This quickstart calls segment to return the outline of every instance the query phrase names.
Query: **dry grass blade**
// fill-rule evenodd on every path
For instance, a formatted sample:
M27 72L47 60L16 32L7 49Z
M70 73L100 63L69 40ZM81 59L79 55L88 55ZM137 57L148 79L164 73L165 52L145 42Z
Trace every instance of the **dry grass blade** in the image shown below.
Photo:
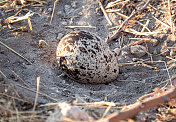
M149 19L147 19L147 21L145 25L143 27L141 31L142 32L144 32L145 28L147 27L149 23Z
M121 4L123 4L129 2L131 0L127 0L120 2L122 0L116 0L116 1L108 3L108 4L105 8L107 9L118 5Z
M121 25L118 29L116 33L106 41L108 42L106 43L110 43L113 39L115 39L126 23L131 19L139 12L145 9L147 6L151 1L152 0L148 0L143 6L138 8L135 12L130 15L129 18L126 19Z
M32 112L33 110L33 114L31 116L31 121L34 117L36 112L35 111L37 103L39 91L40 77L37 77L37 86L35 99L33 108Z
M154 19L159 22L163 25L169 28L171 28L171 27L158 19L153 16Z
M127 109L124 110L119 113L114 113L96 122L106 121L113 122L119 122L120 120L124 120L128 118L131 118L138 114L138 113L154 107L162 104L167 103L170 101L168 100L175 99L176 97L176 88L174 87L170 87L172 88L168 88L167 91L164 91L160 90L157 92L155 92L153 96L149 98L147 98L143 100L139 101L134 104L130 105Z
M16 52L16 51L9 47L7 45L0 41L1 46L2 45L17 55L25 60L29 63L32 64L30 61L20 54Z
M139 32L131 28L127 28L123 31L130 33L135 34L133 35L138 35L142 36L143 35L147 35L145 36L156 34L161 32Z
M0 70L0 74L5 78L7 78L5 74Z
M112 23L109 18L102 4L99 0L96 1L98 2L101 9L105 17L108 22L109 25L112 25Z
M37 77L37 88L35 100L33 110L34 112L37 104L37 102L39 90L40 78L41 77Z
M170 0L168 0L168 4L169 16L170 24L169 22L170 25L173 38L173 42L174 41L176 40L175 33L175 27L172 16L171 9L171 4Z
M55 8L56 5L59 0L55 0L52 13L50 21L50 25L53 19Z
M27 87L32 88L32 85L31 84L24 81L16 72L11 69L10 69L12 73L16 76L22 81L24 85L29 86Z
M47 2L38 0L26 0L32 2L37 2L41 4L49 4Z
M38 92L38 94L42 95L56 102L57 102L57 100L50 96L44 93ZM30 88L25 87L18 84L17 86L18 86L25 89L26 90L28 90L32 92L36 93L36 91Z
M118 15L126 19L129 18L129 17L116 11L111 10L113 11L108 10L107 12L114 12ZM151 32L150 29L140 22L136 20L134 20L135 22L142 26L149 32ZM115 29L120 27L120 25L116 26L109 29Z
M106 109L102 117L102 118L106 116L106 115L112 107L110 104Z
M94 26L65 26L65 28L97 28Z
M28 22L30 30L32 30L32 26L29 16L28 18Z
M82 106L86 106L84 105L91 107L95 107L108 106L116 106L114 102L110 102L100 101L100 102L86 103L77 103L74 105Z
M39 46L42 47L42 42L43 42L48 46L49 46L47 42L43 40L39 40Z
M101 101L100 102L86 103L73 103L73 105L80 106L85 106L99 108L97 107L108 106L114 107L117 105L113 102L109 102ZM40 107L53 106L55 106L59 103L47 103L49 104L40 105Z
M20 101L28 103L30 103L30 102L25 100L18 97L10 96L6 94L2 93L0 93L0 95L10 98Z
M2 1L0 1L0 4L5 3L8 1L6 0Z
M26 20L30 17L33 16L34 13L29 12L25 15L20 17L16 17L16 15L9 17L5 20L5 22L10 23L14 23L19 21Z

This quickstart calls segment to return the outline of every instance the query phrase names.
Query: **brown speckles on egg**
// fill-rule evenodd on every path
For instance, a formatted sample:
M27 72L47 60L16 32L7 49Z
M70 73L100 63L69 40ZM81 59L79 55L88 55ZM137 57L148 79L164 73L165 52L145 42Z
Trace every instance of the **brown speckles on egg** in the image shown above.
M108 45L102 40L97 36L88 32L82 31L75 31L70 33L69 33L62 38L59 43L57 50L57 59L58 63L63 71L71 78L78 82L83 83L90 83L94 84L103 83L107 83L113 81L117 76L119 72L119 68L116 59L114 55L110 50Z

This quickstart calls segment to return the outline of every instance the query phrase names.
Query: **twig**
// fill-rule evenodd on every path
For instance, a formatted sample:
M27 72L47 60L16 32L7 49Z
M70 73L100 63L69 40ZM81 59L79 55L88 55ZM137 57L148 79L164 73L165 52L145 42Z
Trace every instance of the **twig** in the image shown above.
M97 121L98 122L102 121L115 122L119 122L121 120L128 119L126 118L131 118L138 114L138 113L146 110L157 106L162 104L167 103L170 101L168 100L175 99L176 97L176 88L172 86L172 87L167 89L167 91L163 91L159 90L159 92L156 92L154 96L149 98L147 98L141 101L136 102L136 103L129 106L129 109L126 109L122 111L119 113L114 113L102 119Z
M145 9L147 6L151 1L152 0L148 0L144 5L143 7L140 7L126 19L121 25L118 29L116 33L111 37L107 40L107 43L109 43L118 36L119 33L127 22L131 19L139 12Z
M33 110L34 112L37 104L38 95L39 89L40 80L40 77L37 77L37 88L35 100Z
M24 84L30 88L31 87L32 89L32 85L31 84L24 81L16 72L9 68L13 74L17 76L23 83Z
M2 93L0 93L0 95L10 98L20 101L28 103L30 103L30 102L21 98L12 96Z
M171 28L171 27L160 20L156 18L153 16L153 18L161 24L169 28Z
M5 74L0 70L0 74L5 78L7 78Z
M0 41L1 46L2 45L17 55L25 60L29 63L32 64L30 61L20 54L16 52L16 51L9 47L7 45Z
M112 10L108 10L107 12L114 12L118 15L126 19L129 17L125 15L116 11ZM151 32L149 28L147 26L146 28L145 25L140 22L136 20L134 20L135 22L144 27L145 27L145 30L146 29L150 32ZM117 28L121 25L116 26L109 29L112 29Z
M144 32L145 28L147 27L149 23L149 19L147 19L147 21L145 25L143 27L141 31L142 32Z
M54 14L56 3L60 0L56 0L54 3L53 9L51 17L50 24L51 24Z
M105 17L109 24L110 25L112 25L112 23L109 18L102 4L99 0L96 1L98 2L101 9Z
M145 35L149 36L147 35L151 35L156 34L161 32L157 31L159 32L139 32L131 28L127 28L123 30L126 32L131 33L135 35L142 35L140 36Z
M32 119L35 115L35 111L37 103L39 91L40 77L37 77L37 83L36 94L33 108L32 110L33 112L31 116L31 121Z
M172 16L171 9L171 4L170 0L168 0L168 6L169 14L169 18L170 22L169 23L170 25L173 38L173 40L174 42L176 38L175 35L175 28Z
M17 14L14 15L9 17L5 20L5 22L10 23L14 23L20 21L25 20L32 16L33 16L34 13L28 12L26 15L18 17L16 16ZM18 11L17 13L19 13ZM29 26L30 26L30 25L29 24Z
M94 26L65 26L65 28L97 28Z
M37 2L41 4L48 4L48 2L37 0L26 0L32 2Z
M106 9L119 5L120 4L124 4L130 1L131 0L128 0L120 2L122 0L116 0L116 1L108 3L109 4L105 7Z
M56 102L57 102L57 100L48 95L44 93L38 92L38 94L46 97ZM24 86L17 84L17 86L18 86L25 89L30 91L36 93L36 91L30 88L28 88Z

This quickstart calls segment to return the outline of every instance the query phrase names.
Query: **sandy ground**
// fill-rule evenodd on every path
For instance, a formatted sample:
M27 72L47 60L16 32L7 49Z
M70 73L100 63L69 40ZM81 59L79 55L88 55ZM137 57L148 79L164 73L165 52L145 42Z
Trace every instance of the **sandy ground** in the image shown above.
M128 49L124 50L117 57L118 64L125 64L120 66L120 73L116 80L110 83L106 84L90 85L92 84L81 84L73 81L66 77L61 75L62 72L57 65L55 53L57 45L61 37L69 32L76 30L84 30L89 31L98 35L102 38L102 41L106 40L108 36L110 36L117 30L110 30L107 28L111 27L107 22L98 4L95 0L59 0L56 6L53 21L49 24L53 6L53 3L51 2L43 7L35 7L24 10L22 10L21 15L25 15L29 9L35 13L31 18L33 30L31 32L28 27L28 32L18 31L10 31L6 24L1 23L0 32L0 40L7 45L28 59L33 64L30 64L1 45L0 46L0 69L7 78L4 78L0 73L0 83L4 86L8 88L10 83L14 84L19 94L26 100L34 102L36 87L36 80L39 75L40 77L40 91L38 100L38 104L60 101L65 101L69 103L76 99L80 102L112 101L119 106L134 103L137 99L143 95L151 92L156 87L162 87L168 82L163 82L173 76L176 70L174 62L168 64L169 59L165 57L171 55L167 54L164 56L160 54L160 50L165 41L167 42L169 47L173 46L174 42L172 41L170 36L165 34L144 36L138 36L128 33L121 33L117 39L111 44L111 48L122 47L132 42L129 38L141 37L158 39L158 43L155 47L149 42L142 44L148 48L148 51L151 55L146 54L145 56L139 57L132 55ZM145 15L144 16L145 20L140 22L145 24L148 18L150 21L148 27L151 31L162 28L162 26L156 26L156 20L151 16L156 14L159 19L163 18L158 11L152 10ZM120 25L124 19L113 13L109 13L109 17L113 24L114 25ZM13 27L28 26L27 21L20 21L20 22L12 24ZM86 26L93 26L97 28L87 28L89 27L70 29L64 27L67 26L75 26L73 25ZM3 20L15 13L6 13L0 12L0 19ZM167 70L161 70L166 68L164 61L168 66L173 65L169 70L169 76ZM121 12L129 16L131 11L123 9ZM141 61L145 64L134 64L133 59L135 58L137 61ZM42 43L42 47L39 46L39 40L44 40L49 44ZM140 31L141 27L137 23L135 27ZM160 4L152 3L153 6L160 7ZM146 61L151 62L153 59L154 63L146 63ZM104 1L105 6L109 1ZM170 33L167 29L165 33ZM133 62L131 65L127 64L127 63ZM158 69L151 68L156 66ZM143 18L135 18L139 20ZM162 62L154 62L161 60Z

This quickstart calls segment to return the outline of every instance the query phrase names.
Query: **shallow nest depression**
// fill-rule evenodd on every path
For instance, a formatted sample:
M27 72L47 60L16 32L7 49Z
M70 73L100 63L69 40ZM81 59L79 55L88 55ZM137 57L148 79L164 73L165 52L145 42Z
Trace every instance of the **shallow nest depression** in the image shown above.
M0 121L45 121L54 109L58 102L66 102L72 105L78 106L90 116L96 120L104 117L114 112L118 112L127 105L135 103L137 99L144 95L149 94L157 87L162 90L175 83L171 82L175 77L175 59L176 55L175 44L176 4L176 0L149 0L146 2L139 0L79 0L58 0L54 1L26 0L0 0L0 96ZM74 81L63 75L56 62L56 49L60 39L66 34L73 31L79 31L81 30L87 31L97 35L109 43L112 50L116 49L118 53L116 57L120 70L117 79L110 83L94 85L88 84L81 84ZM171 111L174 106L162 105L164 106L151 109L136 116L135 121L147 121L158 120L162 121L175 119L175 113ZM146 48L145 55L142 56L131 52L131 46L140 45Z

